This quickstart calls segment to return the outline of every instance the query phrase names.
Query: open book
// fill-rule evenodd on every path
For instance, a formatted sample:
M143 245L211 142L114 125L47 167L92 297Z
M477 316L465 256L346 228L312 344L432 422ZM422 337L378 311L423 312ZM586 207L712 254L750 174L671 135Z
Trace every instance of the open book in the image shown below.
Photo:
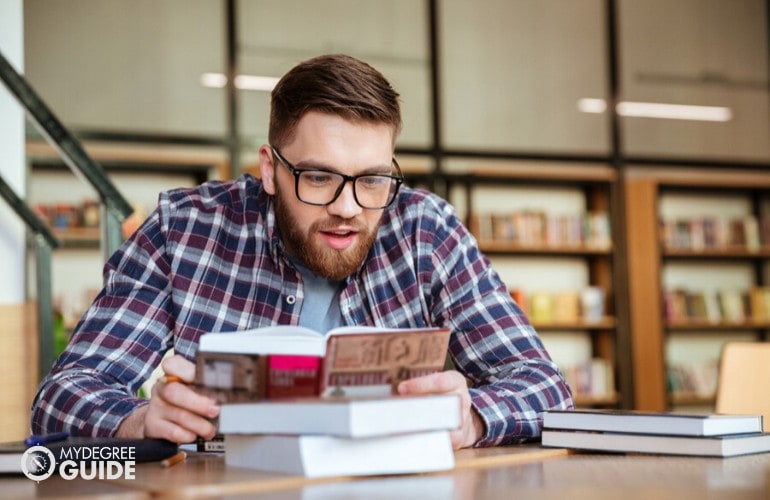
M444 365L449 342L449 330L445 328L398 329L354 326L334 329L324 334L303 327L283 325L229 333L209 333L201 336L196 361L196 384L201 392L215 396L221 403L308 396L382 396L394 393L394 387L402 380L441 371Z

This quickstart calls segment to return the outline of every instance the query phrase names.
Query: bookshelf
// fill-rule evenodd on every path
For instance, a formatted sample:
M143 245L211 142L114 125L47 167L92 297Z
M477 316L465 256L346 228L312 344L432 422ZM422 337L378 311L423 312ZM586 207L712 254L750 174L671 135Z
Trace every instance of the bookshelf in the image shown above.
M32 140L27 143L27 161L29 173L28 201L41 217L47 219L61 245L53 254L51 275L56 310L63 315L65 327L72 328L102 285L102 272L104 258L101 252L100 208L96 194L90 185L76 177L48 144ZM136 209L135 215L126 220L125 230L130 231L156 206L158 193L163 190L195 185L210 179L221 179L229 177L229 168L223 160L225 154L192 148L180 148L164 146L132 146L97 143L83 145L90 156L101 165L112 181Z
M615 271L616 249L612 242L611 204L617 184L616 170L600 164L532 163L521 161L447 161L446 178L451 200L478 241L480 249L488 256L517 301L526 311L550 352L564 372L573 390L577 406L585 407L616 407L628 404L625 396L630 394L630 355L623 354L623 327L617 313L616 286L617 275ZM598 316L587 317L580 296L587 290L599 290L600 311ZM541 299L550 302L548 313L542 314L534 309Z
M766 229L763 237L762 223L770 214L770 174L761 171L706 169L699 170L640 166L629 170L625 179L626 226L633 229L628 231L628 271L631 345L633 354L635 407L642 410L672 410L702 407L713 412L719 358L723 342L767 340L770 329L770 315L766 306L752 302L751 293L765 293L770 277L770 248ZM703 224L710 227L717 219L722 226L715 239L708 229L704 240ZM672 238L671 227L678 225L679 237Z

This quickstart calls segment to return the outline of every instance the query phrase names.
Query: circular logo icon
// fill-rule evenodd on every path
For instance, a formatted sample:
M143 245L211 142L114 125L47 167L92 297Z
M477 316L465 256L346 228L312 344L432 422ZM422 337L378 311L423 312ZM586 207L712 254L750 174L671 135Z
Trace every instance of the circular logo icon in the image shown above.
M43 446L34 446L27 449L22 456L21 461L21 468L24 475L30 479L38 482L46 479L52 475L56 466L54 454L47 448Z

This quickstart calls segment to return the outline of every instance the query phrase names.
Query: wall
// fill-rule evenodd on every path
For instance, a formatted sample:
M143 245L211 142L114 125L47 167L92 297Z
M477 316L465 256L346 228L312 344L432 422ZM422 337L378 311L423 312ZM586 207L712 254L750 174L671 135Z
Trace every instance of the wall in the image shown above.
M3 345L0 355L0 441L22 438L28 431L28 413L37 365L29 362L26 353L36 351L35 343L34 307L25 303L25 234L23 225L5 202L0 202L0 260L2 267L0 274L0 341ZM23 197L25 192L24 136L24 115L21 108L3 85L0 90L0 172L3 178L19 196ZM4 0L0 5L0 50L5 58L19 71L23 71L23 33L22 0Z
M0 171L4 180L9 184L20 197L24 197L25 189L24 139L24 115L21 108L7 89L3 85L0 89L0 147L1 157ZM0 203L0 262L4 262L0 282L0 303L19 303L24 301L24 232L22 223L5 203ZM7 60L21 73L24 69L23 61L22 0L10 0L0 3L0 49Z

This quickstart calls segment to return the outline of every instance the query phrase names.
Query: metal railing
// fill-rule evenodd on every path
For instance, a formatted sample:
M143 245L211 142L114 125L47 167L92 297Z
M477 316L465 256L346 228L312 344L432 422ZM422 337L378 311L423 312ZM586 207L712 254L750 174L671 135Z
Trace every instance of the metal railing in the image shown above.
M57 152L66 165L80 178L94 188L101 201L101 248L104 261L122 244L121 224L134 210L104 172L103 168L88 155L78 141L63 125L23 77L0 52L0 79L26 112L28 118L35 126L38 131ZM0 176L0 194L34 234L36 240L37 260L38 312L40 371L41 376L48 372L53 361L53 308L51 278L51 251L60 244L50 230Z

